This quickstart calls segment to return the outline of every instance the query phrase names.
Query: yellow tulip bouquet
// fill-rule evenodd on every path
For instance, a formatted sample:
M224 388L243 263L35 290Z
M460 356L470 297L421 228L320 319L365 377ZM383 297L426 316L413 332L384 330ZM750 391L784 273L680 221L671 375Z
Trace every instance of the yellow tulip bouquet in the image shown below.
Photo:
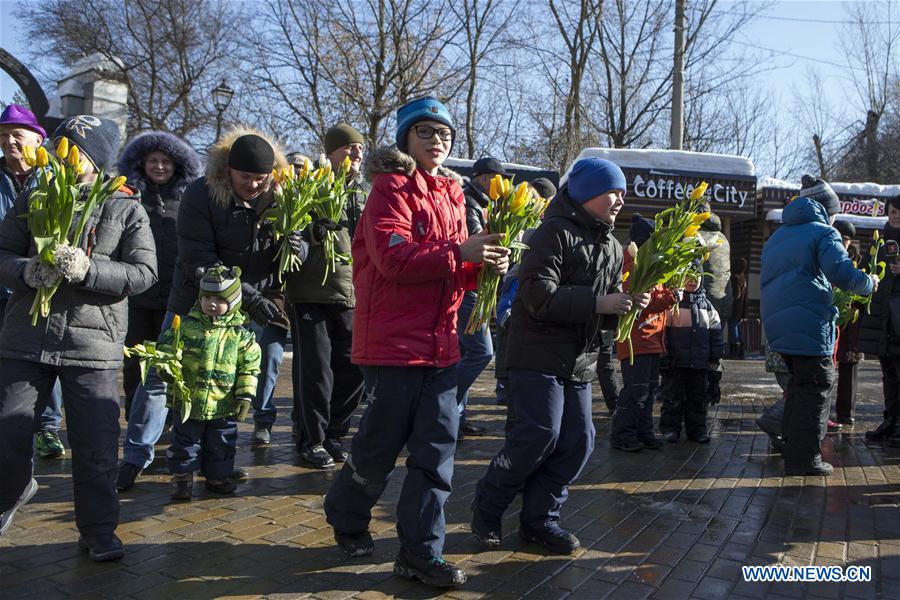
M84 163L87 159L81 156L77 145L70 148L68 139L63 137L58 144L55 157L50 155L44 147L33 148L25 146L24 153L26 163L38 170L37 184L28 199L28 212L24 215L35 244L39 260L49 268L55 268L70 258L75 248L81 247L84 235L84 229L94 211L109 199L125 182L125 177L118 177L105 183L102 169L83 198L83 193L88 184L78 184L78 177L85 172ZM39 317L48 317L50 310L51 300L63 280L61 276L55 280L39 287L29 312L32 316L32 325L36 325Z
M517 252L528 248L517 240L528 227L537 223L550 202L533 194L525 181L514 188L511 179L496 175L490 183L486 220L488 233L502 234L498 244ZM472 334L490 322L495 317L498 290L501 277L492 269L485 267L479 273L477 290L478 298L465 330L466 334Z
M839 288L833 288L833 304L838 310L837 325L842 328L855 323L859 316L859 306L865 306L868 315L871 307L872 295L864 296ZM860 270L866 273L876 275L880 280L884 279L886 272L886 263L877 259L884 242L880 235L879 230L875 229L872 235L872 243L869 249L869 263ZM876 200L873 205L872 216L877 216L880 203Z
M332 169L330 163L323 154L319 160L326 170L327 176L322 180L320 195L321 201L313 206L313 213L320 218L326 218L338 223L341 219L349 196L351 192L347 186L351 163L349 156L345 158L340 167L340 171L336 176ZM337 232L332 230L325 230L325 238L321 240L325 258L325 269L323 279L323 285L330 274L334 272L339 260L347 264L352 264L352 257L336 251Z
M304 229L312 220L311 212L315 204L320 202L320 190L323 180L327 180L329 174L323 169L312 169L312 163L307 159L297 175L291 165L273 172L275 183L273 205L264 212L263 218L272 223L275 240L280 242L275 259L276 265L276 276L283 287L286 274L297 270L300 266L300 260L294 253L287 237L295 231Z
M696 275L696 261L704 259L708 254L706 246L698 234L701 224L710 217L710 212L699 212L703 204L703 197L708 186L703 182L693 189L687 200L659 213L656 218L656 227L648 240L639 249L633 241L626 249L633 259L632 270L623 277L623 282L630 280L630 291L632 295L649 292L658 285L668 285L673 288L683 288L687 279ZM642 309L635 306L627 313L619 316L616 335L616 342L628 342L630 363L633 364L633 351L631 334L635 321Z
M125 357L139 359L141 382L145 384L148 371L152 366L167 382L168 390L181 414L182 422L187 420L191 411L190 391L184 381L182 364L184 344L181 340L180 332L181 318L177 314L173 319L172 326L166 333L166 340L171 330L172 341L160 344L152 341L147 341L130 348L124 348Z

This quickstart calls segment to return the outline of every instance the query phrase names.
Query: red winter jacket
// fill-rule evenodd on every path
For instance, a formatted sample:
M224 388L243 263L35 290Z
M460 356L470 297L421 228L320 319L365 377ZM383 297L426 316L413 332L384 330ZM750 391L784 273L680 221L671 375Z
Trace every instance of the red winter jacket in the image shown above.
M636 319L631 334L634 355L658 354L662 355L666 353L665 338L665 329L667 321L667 311L675 305L675 294L660 284L650 291L651 299L648 305ZM628 343L617 343L617 356L621 361L629 357ZM630 272L633 266L634 260L629 253L624 252L623 275ZM631 287L626 279L623 283L623 290L627 293Z
M476 264L462 262L459 246L467 237L464 197L457 176L447 169L441 169L435 178L416 168L414 159L393 147L377 150L367 163L372 189L356 230L352 246L353 278L357 302L353 323L352 362L362 365L447 367L457 363L460 357L457 327L457 311L466 290L475 288Z

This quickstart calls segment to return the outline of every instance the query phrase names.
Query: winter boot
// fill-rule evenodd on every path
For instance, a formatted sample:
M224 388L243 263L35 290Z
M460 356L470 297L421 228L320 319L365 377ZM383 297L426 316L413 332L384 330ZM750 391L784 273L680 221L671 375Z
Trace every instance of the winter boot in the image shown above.
M193 473L188 473L184 474L176 474L172 475L171 484L173 489L172 496L172 500L183 501L190 501L192 497L193 477Z
M396 558L393 569L394 574L410 580L417 580L429 586L445 588L461 585L468 580L463 570L450 563L446 562L442 557L422 557L411 554L401 549Z

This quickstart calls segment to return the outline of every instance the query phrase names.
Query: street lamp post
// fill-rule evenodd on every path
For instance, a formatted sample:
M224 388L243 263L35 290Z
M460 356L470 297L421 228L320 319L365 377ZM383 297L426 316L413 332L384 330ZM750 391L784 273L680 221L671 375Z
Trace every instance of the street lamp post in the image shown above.
M216 140L220 139L222 122L222 116L224 112L228 107L235 91L227 85L224 79L217 87L212 90L213 101L217 111Z

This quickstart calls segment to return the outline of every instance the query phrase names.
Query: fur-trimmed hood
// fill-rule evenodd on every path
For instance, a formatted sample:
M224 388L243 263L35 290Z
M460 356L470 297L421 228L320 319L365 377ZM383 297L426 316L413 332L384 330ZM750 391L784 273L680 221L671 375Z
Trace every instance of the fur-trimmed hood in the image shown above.
M401 173L411 177L415 174L416 164L414 157L399 150L395 145L379 148L370 154L366 162L364 170L367 179L371 182L375 175L382 173ZM456 172L446 167L440 166L437 175L454 180L461 188L464 183L463 178Z
M275 153L275 168L283 168L288 165L283 150L277 142L269 136L251 127L239 126L228 131L210 148L207 159L206 172L206 182L210 195L214 203L220 206L226 206L231 200L233 192L226 170L230 148L237 139L245 135L257 135L266 140L272 147Z
M172 179L168 185L179 195L189 184L202 175L202 164L199 156L189 144L176 135L161 131L147 131L139 134L130 140L122 151L117 163L118 173L126 177L128 182L142 193L146 191L148 183L145 174L143 164L147 155L155 151L161 151L171 157L175 166L175 171Z

